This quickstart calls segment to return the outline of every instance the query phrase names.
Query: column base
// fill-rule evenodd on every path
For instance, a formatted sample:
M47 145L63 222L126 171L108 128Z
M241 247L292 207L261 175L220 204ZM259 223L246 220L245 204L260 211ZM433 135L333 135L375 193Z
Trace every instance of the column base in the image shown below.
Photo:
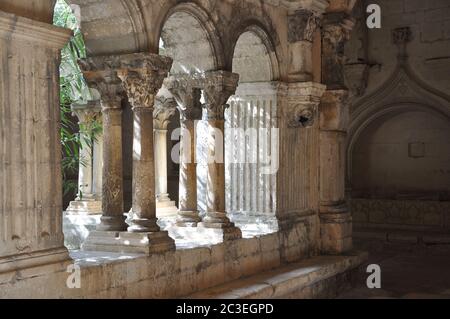
M71 201L66 211L67 215L95 215L102 214L102 202L98 200L90 199L86 200L79 200Z
M175 241L171 238L169 236L167 231L163 231L147 233L115 232L103 232L95 231L90 233L90 234L86 241L82 246L82 251L100 251L121 253L144 254L162 253L175 250Z
M197 227L198 223L200 223L201 219L198 211L179 211L178 214L176 222L176 226L181 227Z
M158 194L156 200L156 213L158 218L161 217L169 217L176 216L178 209L176 206L175 201L170 200L169 194Z
M197 227L202 229L202 231L206 232L213 237L219 237L224 241L240 239L242 238L242 234L241 230L232 223L226 224L214 224L202 222L198 223Z
M336 255L344 253L352 249L352 218L345 205L339 205L334 207L328 206L322 206L321 211L320 218L321 250L323 254ZM322 212L327 211L327 214Z
M0 281L2 281L1 277L5 274L12 272L16 272L20 269L20 273L19 277L26 277L34 275L37 273L51 272L62 271L66 271L69 264L73 262L66 248L64 247L52 249L3 257L0 257ZM43 268L38 271L37 268Z

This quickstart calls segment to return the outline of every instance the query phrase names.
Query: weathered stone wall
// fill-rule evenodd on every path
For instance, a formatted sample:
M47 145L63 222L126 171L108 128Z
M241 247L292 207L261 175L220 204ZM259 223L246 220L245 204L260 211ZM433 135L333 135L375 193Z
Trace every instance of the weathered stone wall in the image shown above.
M174 251L163 254L154 254L149 257L123 254L92 253L92 254L72 253L76 265L80 266L81 289L69 289L66 284L70 273L64 271L56 271L52 268L38 271L31 269L27 271L0 274L0 298L37 298L169 298L185 296L195 292L243 277L255 274L278 267L284 263L315 255L310 249L311 242L306 236L306 230L302 224L297 224L287 231L250 239L241 239L207 247Z

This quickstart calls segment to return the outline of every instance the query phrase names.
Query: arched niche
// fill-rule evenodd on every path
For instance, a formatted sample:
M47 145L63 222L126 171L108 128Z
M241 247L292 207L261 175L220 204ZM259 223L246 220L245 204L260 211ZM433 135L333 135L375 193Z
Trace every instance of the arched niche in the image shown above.
M372 94L360 100L351 106L351 122L348 133L347 166L347 188L349 195L354 227L359 228L374 227L402 229L418 231L429 230L441 230L446 227L444 221L448 219L447 208L450 197L450 145L448 138L450 131L450 97L430 86L414 74L406 63L400 63L388 81Z
M388 199L409 198L424 198L440 200L450 200L450 143L448 139L450 135L450 118L425 105L409 103L388 105L385 110L373 115L367 123L359 131L356 138L352 143L352 153L351 178L352 196L359 198L379 198Z

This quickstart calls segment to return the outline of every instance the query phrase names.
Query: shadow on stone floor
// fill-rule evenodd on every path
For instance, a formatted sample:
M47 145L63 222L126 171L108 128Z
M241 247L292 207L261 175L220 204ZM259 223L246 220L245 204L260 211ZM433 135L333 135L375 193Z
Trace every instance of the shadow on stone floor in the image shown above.
M369 251L369 261L363 266L355 281L353 289L340 295L338 299L366 299L391 298L414 299L450 299L450 245L429 245L395 244L365 239L355 240L354 244L356 249ZM368 264L378 264L381 268L381 289L371 289L367 288L366 281L370 274L365 272Z

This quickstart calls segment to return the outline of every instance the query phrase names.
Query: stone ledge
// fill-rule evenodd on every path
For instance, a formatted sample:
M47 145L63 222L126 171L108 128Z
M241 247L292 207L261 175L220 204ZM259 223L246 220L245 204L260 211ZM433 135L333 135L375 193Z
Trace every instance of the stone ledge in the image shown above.
M248 279L234 281L220 286L214 287L192 295L188 298L201 299L254 299L285 298L302 291L321 282L345 273L356 268L365 262L368 257L367 253L361 252L354 252L345 256L324 256L314 257L301 262L292 264L258 275L247 278ZM307 294L303 297L314 297Z
M371 228L358 228L353 231L354 238L375 240L392 243L426 244L431 245L446 244L450 244L450 233L443 231L425 231L420 229L416 231L415 230L395 229Z

